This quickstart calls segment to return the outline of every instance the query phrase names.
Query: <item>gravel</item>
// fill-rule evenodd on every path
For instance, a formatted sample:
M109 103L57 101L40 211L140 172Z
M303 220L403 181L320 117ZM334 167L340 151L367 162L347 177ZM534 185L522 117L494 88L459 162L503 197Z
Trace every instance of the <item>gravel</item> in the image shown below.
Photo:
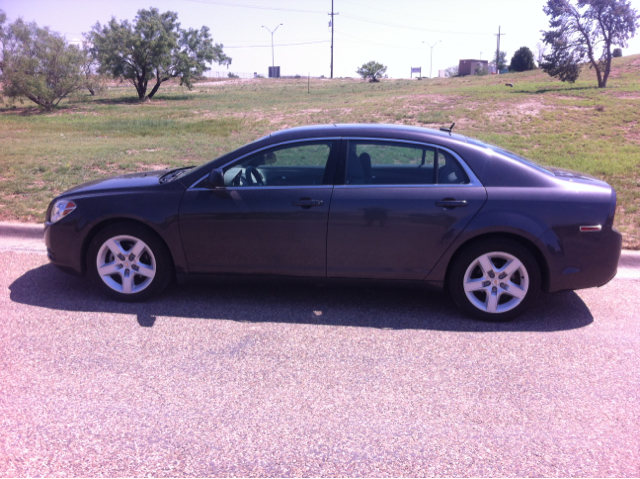
M625 477L640 475L639 352L640 280L618 278L603 288L543 296L528 314L508 324L479 323L462 317L447 296L412 289L351 288L241 284L233 285L172 286L160 299L142 304L122 304L103 299L86 280L58 273L40 252L0 250L2 277L0 341L0 476L536 476Z

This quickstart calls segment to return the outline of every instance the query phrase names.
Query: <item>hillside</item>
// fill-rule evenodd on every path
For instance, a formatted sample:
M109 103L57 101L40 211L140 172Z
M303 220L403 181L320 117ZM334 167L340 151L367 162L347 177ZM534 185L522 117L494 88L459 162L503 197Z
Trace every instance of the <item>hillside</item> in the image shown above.
M423 80L387 80L373 85L355 79L311 80L308 93L307 79L203 81L190 92L176 85L163 86L153 102L137 103L132 87L112 87L96 98L82 95L65 102L57 112L45 114L27 104L0 108L0 166L0 220L42 221L47 202L56 194L80 182L112 174L171 166L198 164L277 129L315 123L350 122L379 122L438 127L456 122L455 131L494 143L544 164L579 170L605 179L617 189L619 200L616 225L624 233L624 247L640 249L640 54L615 59L608 89L597 89L594 73L587 68L576 84L564 84L539 71L494 76Z

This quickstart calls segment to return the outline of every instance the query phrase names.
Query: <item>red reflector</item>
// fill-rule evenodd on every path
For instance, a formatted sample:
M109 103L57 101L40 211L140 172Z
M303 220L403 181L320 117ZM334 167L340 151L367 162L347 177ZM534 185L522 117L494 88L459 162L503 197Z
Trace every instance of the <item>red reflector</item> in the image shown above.
M63 211L62 214L63 217L67 215L73 211L76 207L75 203L71 202L68 202Z
M601 231L602 227L601 225L593 225L589 226L580 226L580 231L583 232L594 232Z

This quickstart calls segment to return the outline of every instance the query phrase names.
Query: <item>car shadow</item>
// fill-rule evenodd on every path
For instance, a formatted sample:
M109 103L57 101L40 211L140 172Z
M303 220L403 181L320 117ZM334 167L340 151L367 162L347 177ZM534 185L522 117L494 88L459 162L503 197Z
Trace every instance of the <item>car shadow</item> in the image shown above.
M143 303L123 303L107 299L88 280L64 274L48 264L30 270L10 284L10 299L17 303L62 311L111 313L135 315L140 327L153 327L157 317L169 317L199 319L217 319L244 322L270 322L395 329L420 329L450 331L494 332L503 331L534 331L547 332L581 328L593 322L593 317L588 308L577 294L570 292L542 295L530 311L513 321L506 323L488 323L471 320L461 314L447 294L415 288L372 286L325 286L310 284L265 284L248 282L172 285L159 297Z

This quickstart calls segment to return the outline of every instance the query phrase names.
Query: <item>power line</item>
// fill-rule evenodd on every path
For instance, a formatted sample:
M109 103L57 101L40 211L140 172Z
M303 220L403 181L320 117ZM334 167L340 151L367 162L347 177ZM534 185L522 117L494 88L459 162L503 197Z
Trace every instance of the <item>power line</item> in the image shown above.
M478 43L474 41L470 42L460 43L459 44L451 45L444 45L440 48L445 49L449 49L454 48L471 45L475 45Z
M372 41L353 36L337 30L336 34L353 39L355 42L347 40L343 40L352 43L364 43L392 48L410 50L422 50L422 46L417 46L413 47L404 45L396 45L377 42ZM477 41L465 41L467 42L454 44L455 45L444 44L440 48L444 49L448 49L477 44Z
M324 11L307 10L299 9L294 9L278 7L272 7L256 5L246 4L241 4L235 3L216 0L182 0L185 1L189 1L193 2L226 6L255 9L266 10L282 11L304 13L320 13L324 14Z
M313 44L328 43L328 40L321 41L301 42L296 43L278 44L272 45L275 46L281 47L288 46L306 45ZM255 45L233 46L225 46L224 49L230 49L253 48L269 48L272 46L269 44L267 45Z
M412 47L397 45L388 44L370 41L371 40L366 40L338 31L337 34L343 36L353 39L360 43L366 43L374 45L387 47L391 48L408 49L417 50L422 48L418 47ZM354 41L349 43L355 43Z
M459 22L448 20L437 19L432 17L418 16L414 14L403 13L401 12L390 10L380 8L353 2L346 0L341 0L341 2L365 8L372 9L384 12L389 13L410 17L416 19L422 19L432 21L443 22L455 24L466 25L472 25L476 26L478 24L466 22Z
M236 3L219 0L182 0L191 2L243 8L266 10L282 11L302 13L312 13L325 14L325 11L313 10L294 9L279 7L272 7L249 4ZM445 34L476 35L490 35L490 33L484 32L458 32L426 29L391 23L374 20L363 17L343 13L343 16L349 18L363 22L415 31L436 33Z
M434 33L447 34L472 35L492 35L487 32L459 32L436 30L419 28L379 21L357 16L342 13L344 17L364 22L380 25L403 29L404 30L409 30Z

